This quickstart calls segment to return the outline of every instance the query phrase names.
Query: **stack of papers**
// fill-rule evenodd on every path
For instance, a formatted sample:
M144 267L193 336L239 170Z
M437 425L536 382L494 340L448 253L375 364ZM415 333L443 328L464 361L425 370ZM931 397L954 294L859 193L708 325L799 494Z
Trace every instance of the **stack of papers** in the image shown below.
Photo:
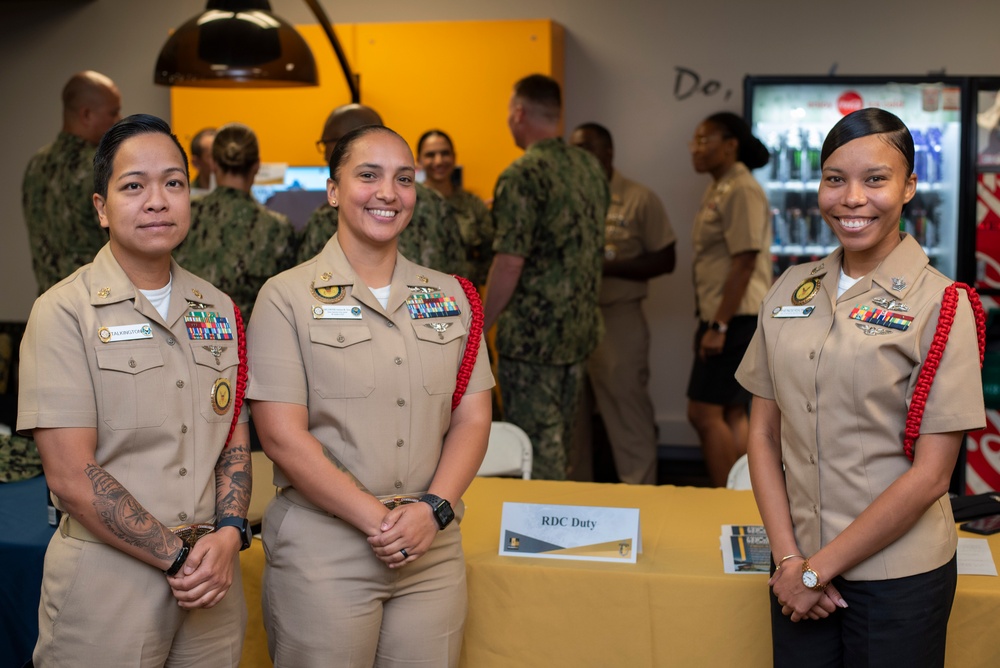
M759 525L722 525L722 534L720 538L720 542L725 573L735 573L739 574L752 573L769 573L771 560L769 541L763 526Z

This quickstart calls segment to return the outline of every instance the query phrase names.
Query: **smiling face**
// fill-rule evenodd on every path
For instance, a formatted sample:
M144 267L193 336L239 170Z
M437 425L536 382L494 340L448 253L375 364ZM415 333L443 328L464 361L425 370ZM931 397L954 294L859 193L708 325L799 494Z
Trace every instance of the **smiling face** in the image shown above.
M112 253L128 273L130 267L152 262L169 262L171 251L184 240L190 226L190 204L185 159L170 136L158 133L137 134L123 141L115 154L106 197L95 194L93 200L99 216L101 226L109 230Z
M441 184L448 183L455 168L455 157L453 147L445 137L436 134L426 138L420 148L419 162L425 173L429 184Z
M831 228L844 249L844 271L851 277L860 277L875 268L900 241L899 224L903 206L912 199L916 190L916 175L909 173L904 155L880 134L872 134L849 141L832 152L823 164L818 197L818 204L824 219Z
M414 183L415 171L412 153L406 143L394 133L382 129L369 132L355 139L349 146L343 160L337 169L337 181L328 181L328 198L338 206L338 228L342 243L357 243L374 248L396 243L397 237L410 221L416 199Z

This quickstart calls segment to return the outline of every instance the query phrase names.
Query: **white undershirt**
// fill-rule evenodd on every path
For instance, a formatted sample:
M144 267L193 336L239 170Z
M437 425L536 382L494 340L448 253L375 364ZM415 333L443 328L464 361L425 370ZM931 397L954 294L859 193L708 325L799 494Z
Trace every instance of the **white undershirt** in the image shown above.
M838 299L849 289L864 277L853 278L845 274L842 267L841 268L838 281L838 293L837 295Z
M370 288L370 290L373 295L378 301L384 309L386 309L390 294L391 284L381 288Z
M139 290L147 298L164 320L166 320L169 308L172 284L172 275L167 285L160 289L148 290Z

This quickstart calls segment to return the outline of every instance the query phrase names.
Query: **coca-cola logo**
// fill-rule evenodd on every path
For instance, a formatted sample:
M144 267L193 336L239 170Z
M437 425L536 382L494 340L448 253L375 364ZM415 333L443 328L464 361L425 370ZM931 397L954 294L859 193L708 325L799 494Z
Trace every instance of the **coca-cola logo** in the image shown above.
M837 106L840 113L845 116L863 108L863 102L861 96L857 93L853 91L846 91L837 99Z

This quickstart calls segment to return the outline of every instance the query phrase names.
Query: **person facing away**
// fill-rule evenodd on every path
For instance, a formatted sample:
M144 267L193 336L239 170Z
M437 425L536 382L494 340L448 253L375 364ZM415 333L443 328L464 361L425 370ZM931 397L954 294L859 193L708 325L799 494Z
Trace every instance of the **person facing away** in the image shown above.
M258 139L252 129L243 124L232 123L219 128L212 143L212 160L215 171L216 188L209 194L191 201L191 231L175 255L179 263L231 295L246 319L250 316L257 293L266 279L294 265L296 245L295 229L284 215L269 210L251 196L251 187L260 166Z
M516 145L526 152L503 171L496 184L492 211L496 232L485 307L485 328L497 324L498 369L505 419L521 427L531 437L534 453L533 476L551 479L566 479L571 439L584 380L584 362L597 345L602 333L598 300L609 186L598 160L585 151L568 145L560 138L561 93L558 81L537 73L516 82L508 106L508 125Z
M201 130L192 138L190 146L191 156L191 164L197 172L196 177L192 179L191 188L191 194L192 198L208 194L212 188L212 179L214 167L212 156L212 146L217 129L209 127Z
M415 186L417 201L410 223L402 232L399 239L399 250L406 257L420 264L448 273L464 275L466 271L465 251L459 226L448 203L436 192L417 182ZM372 108L358 104L347 104L334 109L325 122L321 138L316 147L323 152L328 164L338 140L352 130L368 125L384 125L381 116ZM325 203L311 215L303 231L297 259L302 262L318 254L337 229L338 209Z
M612 136L606 128L596 123L586 123L573 130L569 144L587 150L598 159L610 184L611 198L604 228L604 253L599 301L606 334L588 359L584 408L581 412L581 428L575 452L574 479L590 478L591 433L591 405L595 405L606 428L618 477L623 482L638 484L655 484L657 469L657 440L654 411L649 392L649 329L642 307L650 279L673 271L675 264L675 236L661 201L650 189L625 177L613 167L614 149Z
M73 75L62 89L63 125L55 141L41 149L28 163L22 183L22 207L30 244L33 269L40 294L81 266L91 261L108 239L107 233L100 225L92 203L93 187L93 161L96 147L102 136L120 118L121 98L118 88L110 78L95 71L83 71Z

